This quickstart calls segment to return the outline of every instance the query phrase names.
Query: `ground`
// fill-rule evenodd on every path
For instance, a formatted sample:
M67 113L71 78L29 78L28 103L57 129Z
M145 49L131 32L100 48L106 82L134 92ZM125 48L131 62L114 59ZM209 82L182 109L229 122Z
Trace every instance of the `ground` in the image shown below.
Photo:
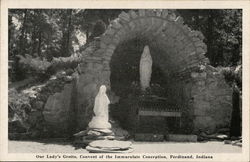
M199 143L201 142L193 143L187 143L165 142L133 142L134 153L239 153L242 151L241 147L227 144L222 143L224 142L214 141L208 141L210 142L205 142ZM8 144L8 149L9 153L88 153L85 149L77 148L73 147L70 142L56 141L51 142L50 140L44 140L39 142L35 141L9 141Z

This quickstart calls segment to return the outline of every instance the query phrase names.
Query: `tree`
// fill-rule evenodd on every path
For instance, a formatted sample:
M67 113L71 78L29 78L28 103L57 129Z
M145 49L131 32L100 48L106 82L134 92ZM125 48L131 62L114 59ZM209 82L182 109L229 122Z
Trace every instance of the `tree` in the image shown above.
M123 11L129 11L126 9L114 9L110 10L104 9L86 9L84 10L78 11L75 16L77 20L76 23L81 30L86 33L86 42L90 42L89 37L91 40L94 36L95 35L100 35L101 32L95 29L94 28L95 25L98 24L97 26L101 26L103 27L105 23L106 28L109 25L110 21L114 19ZM100 32L99 34L95 32Z
M62 28L62 32L63 36L62 35L61 53L62 55L60 56L67 57L71 55L71 36L73 28L72 25L72 9L68 9L70 10L63 10L62 13L62 22L63 20L62 24L63 24Z
M242 10L238 9L206 9L198 10L177 10L179 14L183 17L186 23L193 29L201 31L205 37L205 42L207 45L208 50L207 55L210 61L213 66L236 66L241 59L242 47L241 48L242 40Z

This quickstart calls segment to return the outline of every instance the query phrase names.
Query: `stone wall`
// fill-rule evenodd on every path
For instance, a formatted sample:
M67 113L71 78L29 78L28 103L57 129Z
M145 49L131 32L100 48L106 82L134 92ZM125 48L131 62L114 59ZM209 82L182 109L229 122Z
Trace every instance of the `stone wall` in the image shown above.
M39 138L62 137L67 137L73 134L76 122L74 121L75 117L74 102L75 94L75 80L72 75L74 71L71 69L66 69L68 70L61 71L50 77L50 79L45 82L33 83L31 84L32 86L22 88L17 91L15 89L9 89L9 106L13 106L13 111L9 112L9 139L22 139ZM19 108L17 112L15 108ZM16 93L13 94L12 90ZM19 116L17 118L14 116ZM21 111L21 114L18 112Z
M192 79L191 92L191 96L193 99L194 126L194 131L197 132L203 131L209 134L211 133L215 133L217 129L224 128L229 128L230 124L232 108L232 90L226 82L222 74L217 69L210 66L206 66L204 70L199 72L192 72L191 75Z

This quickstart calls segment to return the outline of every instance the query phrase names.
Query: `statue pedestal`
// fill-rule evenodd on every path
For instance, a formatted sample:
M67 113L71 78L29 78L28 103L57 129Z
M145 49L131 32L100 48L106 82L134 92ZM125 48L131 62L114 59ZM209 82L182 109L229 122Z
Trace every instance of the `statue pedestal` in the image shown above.
M83 144L83 147L86 147L90 142L98 140L114 140L115 138L114 132L110 129L106 129L92 128L87 128L87 130L79 132L73 135L77 138L75 138L75 143L80 144L80 145Z
M91 128L96 129L94 128L101 129L111 129L111 125L108 121L106 117L104 117L94 116L88 125L90 129Z

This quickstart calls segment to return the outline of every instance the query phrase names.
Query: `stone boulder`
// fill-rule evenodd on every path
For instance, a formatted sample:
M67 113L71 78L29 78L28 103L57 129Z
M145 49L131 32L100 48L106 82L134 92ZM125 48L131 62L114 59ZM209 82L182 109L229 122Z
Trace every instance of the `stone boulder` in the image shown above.
M96 153L128 153L133 151L132 147L132 143L130 141L126 141L108 140L97 140L90 143L89 144L86 148L89 152Z
M71 99L73 87L72 84L66 84L64 87L63 91L59 93L55 93L55 94L49 97L45 105L43 113L45 121L46 124L50 131L54 132L55 134L62 133L67 133L71 123L70 120L71 120L70 115L72 114L71 103Z

